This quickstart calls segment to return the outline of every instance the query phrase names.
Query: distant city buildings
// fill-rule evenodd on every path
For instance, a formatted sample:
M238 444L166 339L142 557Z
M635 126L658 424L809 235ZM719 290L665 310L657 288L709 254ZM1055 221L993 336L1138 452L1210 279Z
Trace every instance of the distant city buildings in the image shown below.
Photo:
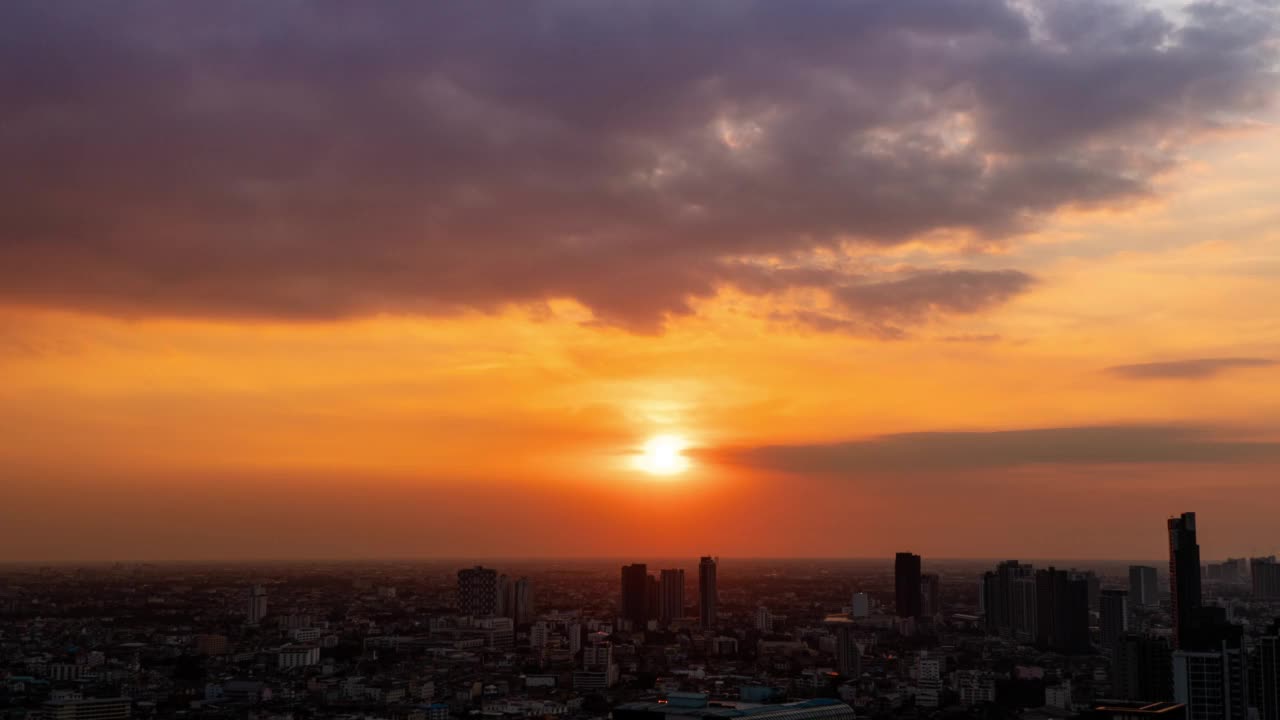
M1131 604L1138 607L1154 607L1159 604L1160 592L1156 567L1134 565L1129 567L1129 599Z
M499 586L497 570L477 566L460 570L457 574L457 604L459 611L466 615L481 617L496 615L499 610Z
M253 585L249 590L247 600L246 623L251 626L258 626L267 615L268 609L267 591L265 587L261 585Z
M620 617L629 624L633 630L640 630L646 627L649 616L648 608L649 600L649 586L650 578L645 563L636 563L622 567L621 574L620 599Z
M718 593L717 576L718 560L710 556L705 556L700 559L699 566L699 581L700 621L703 628L711 628L715 626L718 618Z
M685 604L685 571L681 569L663 569L660 573L660 606L659 619L665 624L684 618Z
M922 615L921 588L921 556L908 552L898 552L895 558L895 610L898 617L903 618L917 618Z
M1273 556L1258 558L1253 558L1250 563L1251 588L1253 597L1262 600L1280 600L1280 565Z
M1100 638L1102 647L1108 651L1113 650L1122 636L1129 631L1129 592L1125 590L1110 589L1101 591L1100 618Z
M1170 589L1172 606L1173 639L1175 650L1187 646L1188 633L1202 601L1201 586L1200 552L1197 537L1195 513L1191 512L1168 520Z

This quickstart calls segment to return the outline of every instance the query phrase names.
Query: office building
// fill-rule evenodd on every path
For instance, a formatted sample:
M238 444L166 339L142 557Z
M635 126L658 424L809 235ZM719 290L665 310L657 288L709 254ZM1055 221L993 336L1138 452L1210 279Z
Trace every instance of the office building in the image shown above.
M1036 608L1034 569L1030 564L1023 564L1013 559L999 563L995 571L984 573L982 594L985 612L984 619L988 633L1023 642L1034 641L1036 634L1035 622Z
M1160 594L1158 583L1157 568L1146 566L1134 565L1129 567L1129 600L1132 605L1138 607L1158 607Z
M916 618L922 615L921 599L921 556L907 552L901 552L896 554L895 561L895 610L898 617L905 618Z
M1253 558L1250 563L1250 572L1253 598L1263 600L1275 600L1280 599L1280 565L1274 556L1260 558Z
M1168 520L1170 586L1174 649L1186 647L1187 633L1201 603L1200 553L1197 536L1195 513L1189 512ZM1194 712L1189 704L1189 712Z
M1257 709L1259 720L1280 720L1280 622L1275 622L1256 639L1250 659L1250 685L1251 705Z
M927 708L937 708L939 704L939 698L943 685L943 658L936 656L929 656L927 652L923 652L917 659L917 676L915 692L915 702L918 707Z
M772 614L766 606L760 606L757 610L755 626L757 630L765 634L773 633L773 619Z
M871 603L870 596L864 592L857 592L853 594L852 603L852 616L858 618L864 618L869 617L871 609Z
M717 577L718 559L709 556L705 556L700 559L699 568L699 604L701 625L705 628L710 628L715 626L718 616L718 596Z
M1134 701L1164 701L1173 699L1171 646L1168 639L1136 633L1124 633L1116 642L1111 651L1112 663L1112 694L1119 699Z
M1086 580L1069 571L1050 568L1036 572L1035 579L1036 611L1036 644L1043 649L1064 653L1082 653L1090 651L1089 628L1088 585Z
M583 648L583 652L581 669L574 672L573 679L574 689L580 691L604 690L614 685L618 678L618 668L613 659L613 647L603 634L594 634L587 646Z
M1128 605L1129 593L1124 590L1109 589L1101 591L1100 614L1101 646L1108 651L1113 649L1122 635L1129 631L1129 609Z
M506 586L504 615L520 625L532 623L535 613L532 582L526 577L522 577L512 582L508 582Z
M854 633L855 625L849 618L842 616L832 616L827 618L826 624L835 636L836 641L835 656L837 673L850 679L861 675L861 652L856 642Z
M646 579L646 618L651 621L659 619L660 615L661 601L661 588L659 580L656 576L650 575Z
M936 573L926 573L921 575L920 591L921 597L921 614L926 617L933 617L941 613L940 578Z
M1172 655L1174 700L1187 706L1187 720L1247 720L1249 713L1248 664L1244 649L1242 627L1227 622L1225 610L1215 607L1202 607L1188 617L1182 628L1182 643Z
M253 585L248 592L247 605L246 621L248 625L255 626L259 625L267 615L267 592L265 587L261 585Z
M684 618L685 598L685 571L681 569L665 569L660 571L660 607L659 618L664 624Z
M46 702L42 707L42 719L47 720L127 720L132 717L132 701L128 698L104 698L57 700Z
M621 571L620 618L629 624L632 630L643 630L647 625L648 617L649 577L646 564L637 563L622 567Z
M459 611L463 614L478 617L491 616L499 614L500 594L500 586L497 570L476 566L460 570L457 574L457 603Z

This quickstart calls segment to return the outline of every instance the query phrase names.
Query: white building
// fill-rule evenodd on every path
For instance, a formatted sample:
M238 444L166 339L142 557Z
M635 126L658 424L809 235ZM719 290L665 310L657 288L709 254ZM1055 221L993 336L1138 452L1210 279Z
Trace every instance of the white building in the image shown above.
M320 651L318 646L312 645L291 645L279 647L277 658L277 667L281 669L318 665L320 660Z
M942 688L943 662L942 658L930 657L926 653L922 653L917 660L917 679L915 695L917 707L934 708L939 707L939 695Z

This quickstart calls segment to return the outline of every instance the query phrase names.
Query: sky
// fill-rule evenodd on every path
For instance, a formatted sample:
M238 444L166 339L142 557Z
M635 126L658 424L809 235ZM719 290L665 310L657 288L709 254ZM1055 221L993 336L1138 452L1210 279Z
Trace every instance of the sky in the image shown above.
M883 556L904 549L936 557L1162 558L1167 515L1196 510L1206 558L1277 552L1280 464L1280 7L1271 0L1146 5L1125 0L835 0L579 3L61 2L13 0L0 9L0 561L518 556ZM689 468L670 474L646 472L645 443L672 436Z

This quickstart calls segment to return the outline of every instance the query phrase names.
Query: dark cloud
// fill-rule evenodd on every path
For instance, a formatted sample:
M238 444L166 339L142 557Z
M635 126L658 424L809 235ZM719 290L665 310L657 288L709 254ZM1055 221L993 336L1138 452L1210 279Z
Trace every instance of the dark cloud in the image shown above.
M1277 365L1277 361L1265 358L1241 357L1228 357L1226 358L1203 358L1174 361L1154 362L1113 366L1106 369L1107 372L1125 378L1142 380L1149 379L1206 379L1234 369L1269 367Z
M796 2L449 3L59 2L13 0L0 6L0 299L124 314L325 318L371 312L444 312L570 297L589 305L602 322L650 329L725 285L761 286L749 258L790 260L846 242L886 246L941 230L1007 238L1059 208L1124 202L1149 192L1151 177L1176 161L1180 141L1261 106L1274 89L1275 11L1260 2L1197 3L1179 27L1158 12L1101 0L1036 3L1031 14L1001 0L800 0ZM1027 288L1025 276L1010 272L830 278L837 321L892 331L936 314L978 312ZM795 275L763 284L785 290Z
M1237 440L1214 428L1179 425L1119 425L1051 428L986 432L933 432L890 435L864 440L823 444L711 449L702 454L715 462L784 472L844 474L893 472L982 470L1046 464L1079 465L1154 463L1203 463L1274 462L1280 460L1280 443Z

